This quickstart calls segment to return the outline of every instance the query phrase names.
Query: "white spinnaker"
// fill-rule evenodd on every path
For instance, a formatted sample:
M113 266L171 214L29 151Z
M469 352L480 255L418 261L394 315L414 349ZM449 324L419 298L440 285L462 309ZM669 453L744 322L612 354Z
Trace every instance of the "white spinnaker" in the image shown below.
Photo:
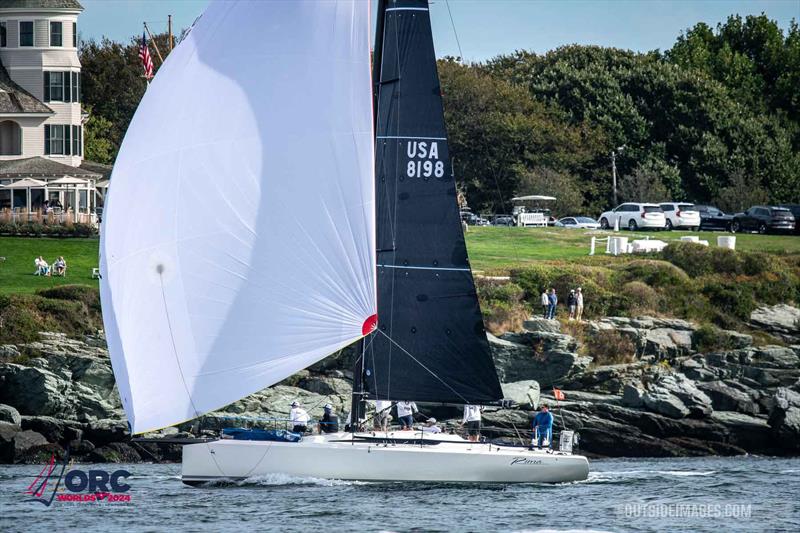
M218 408L275 383L361 337L365 321L376 312L374 234L374 171L369 41L369 2L358 0L273 0L212 3L182 43L172 52L147 91L131 123L115 165L102 228L101 253L101 295L107 339L122 402L135 434L169 426Z

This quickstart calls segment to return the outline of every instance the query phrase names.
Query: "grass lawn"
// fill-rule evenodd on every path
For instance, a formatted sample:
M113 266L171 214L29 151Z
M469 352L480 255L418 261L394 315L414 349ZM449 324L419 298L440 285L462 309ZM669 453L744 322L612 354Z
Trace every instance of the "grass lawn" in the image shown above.
M0 293L33 293L40 289L67 284L83 284L97 287L98 281L91 279L92 268L99 267L98 255L99 239L69 238L46 238L0 237L0 257L5 257L5 261L0 261ZM35 271L34 260L40 254L51 266L58 256L63 256L67 263L68 269L65 277L43 277L32 275Z
M503 269L518 265L543 260L589 260L589 253L591 236L603 237L614 233L609 231L592 231L561 228L477 227L472 226L466 236L467 244L472 267L477 270ZM800 254L800 236L792 235L765 235L736 233L736 249L744 251L759 251L780 254ZM716 246L717 236L722 235L730 236L730 233L673 231L669 232L636 232L622 231L618 235L633 238L642 238L646 237L667 241L678 240L685 235L699 235L702 240L708 240L711 246ZM596 249L598 256L604 256L605 243Z
M95 239L66 239L44 238L0 237L0 257L5 257L5 261L0 261L0 293L33 293L39 289L64 284L83 284L97 287L98 281L91 279L92 268L97 267L99 241ZM558 228L470 227L466 238L472 265L477 270L502 269L542 260L572 260L589 261L588 252L592 235L603 237L613 232L592 231ZM781 254L800 254L800 236L787 235L737 234L737 249L769 252ZM34 258L41 254L51 264L60 255L64 256L69 267L65 278L34 276ZM640 238L644 236L670 241L679 239L683 235L699 235L716 247L716 235L731 235L724 233L700 232L624 232L619 235ZM604 254L604 245L599 245L598 257L609 259Z

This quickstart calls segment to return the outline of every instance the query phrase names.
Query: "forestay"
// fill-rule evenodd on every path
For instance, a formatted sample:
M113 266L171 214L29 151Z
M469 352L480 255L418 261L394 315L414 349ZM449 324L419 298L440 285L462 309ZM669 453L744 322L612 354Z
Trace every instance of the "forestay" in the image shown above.
M376 312L373 143L370 77L369 2L358 0L321 1L213 2L159 71L136 112L116 162L102 229L101 258L103 313L111 358L124 407L135 434L171 425L221 407L283 379L366 334Z

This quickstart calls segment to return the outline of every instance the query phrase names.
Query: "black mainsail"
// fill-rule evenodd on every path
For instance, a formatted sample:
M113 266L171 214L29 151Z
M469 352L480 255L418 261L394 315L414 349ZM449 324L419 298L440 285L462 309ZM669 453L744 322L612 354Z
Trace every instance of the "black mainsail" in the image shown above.
M362 374L366 396L373 399L422 401L449 403L490 403L503 398L487 340L464 241L450 159L427 0L388 0L380 2L375 49L376 91L376 174L378 328L367 340Z

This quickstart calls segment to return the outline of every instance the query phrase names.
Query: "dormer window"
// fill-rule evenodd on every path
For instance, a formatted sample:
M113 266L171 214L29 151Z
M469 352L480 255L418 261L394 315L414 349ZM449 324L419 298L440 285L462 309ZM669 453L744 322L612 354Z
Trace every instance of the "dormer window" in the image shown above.
M59 47L63 46L63 26L62 22L50 22L50 47Z
M19 47L34 47L34 26L33 21L19 21Z

